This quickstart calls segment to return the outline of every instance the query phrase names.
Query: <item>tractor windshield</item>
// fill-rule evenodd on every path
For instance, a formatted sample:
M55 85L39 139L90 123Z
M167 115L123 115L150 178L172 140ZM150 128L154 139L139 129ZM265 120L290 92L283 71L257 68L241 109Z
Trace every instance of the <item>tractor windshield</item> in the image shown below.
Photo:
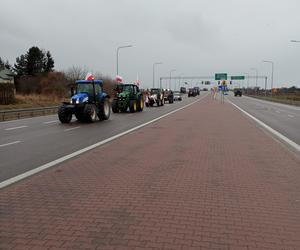
M123 87L123 91L125 91L130 92L132 88L132 86L130 85L124 85Z
M151 94L158 94L159 93L159 89L151 89Z
M117 90L118 93L125 92L131 92L132 86L130 85L118 85L116 90Z
M93 95L93 84L89 83L91 84L87 83L80 83L78 84L77 85L77 94L80 93L86 93L91 96Z

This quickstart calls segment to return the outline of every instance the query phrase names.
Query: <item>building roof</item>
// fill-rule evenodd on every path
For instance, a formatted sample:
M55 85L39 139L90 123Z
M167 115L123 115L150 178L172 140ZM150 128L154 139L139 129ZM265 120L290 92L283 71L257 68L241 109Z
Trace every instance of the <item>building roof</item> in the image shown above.
M2 69L4 70L0 70L0 77L1 79L8 80L12 79L15 75L11 70L7 69Z

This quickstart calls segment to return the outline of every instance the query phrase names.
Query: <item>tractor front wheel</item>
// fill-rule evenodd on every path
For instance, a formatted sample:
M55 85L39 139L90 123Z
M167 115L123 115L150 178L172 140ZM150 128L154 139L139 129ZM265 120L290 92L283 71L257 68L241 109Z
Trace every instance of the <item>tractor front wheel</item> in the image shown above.
M64 105L63 105L59 107L58 114L59 119L61 123L69 123L71 121L72 117L72 113L68 112Z
M84 113L86 120L86 121L91 123L96 121L97 119L97 113L96 106L93 104L87 104L84 109Z

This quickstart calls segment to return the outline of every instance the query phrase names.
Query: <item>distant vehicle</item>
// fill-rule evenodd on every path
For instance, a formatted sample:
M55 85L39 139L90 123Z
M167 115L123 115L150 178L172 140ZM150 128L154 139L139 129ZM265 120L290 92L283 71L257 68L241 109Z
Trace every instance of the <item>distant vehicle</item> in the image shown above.
M194 87L194 91L195 90L197 95L200 95L200 88L198 87Z
M79 80L75 82L76 86L76 95L72 96L70 102L65 102L59 107L58 112L58 117L61 123L69 123L72 118L73 113L79 121L93 122L97 120L97 116L101 120L108 120L110 116L110 110L109 95L103 91L103 80Z
M168 101L170 103L168 104L174 103L174 96L173 91L169 89L165 89L164 92L164 102Z
M203 88L202 91L208 91L208 89L207 88Z
M197 93L195 89L194 88L190 88L188 92L188 97L196 97L197 95Z
M150 90L150 94L146 96L146 106L149 107L153 107L155 103L156 103L158 107L164 105L164 93L162 89L157 88L153 88Z
M182 101L182 93L181 95L180 91L174 91L174 101Z
M137 85L133 84L118 84L115 90L116 94L114 99L112 103L112 110L114 113L123 112L127 112L127 111L129 107L130 112L133 113L137 111L143 111L144 106L143 95L141 91Z
M238 88L234 89L234 96L240 96L241 98L242 94L242 90Z
M181 87L180 89L180 93L185 94L186 94L187 90L186 87Z

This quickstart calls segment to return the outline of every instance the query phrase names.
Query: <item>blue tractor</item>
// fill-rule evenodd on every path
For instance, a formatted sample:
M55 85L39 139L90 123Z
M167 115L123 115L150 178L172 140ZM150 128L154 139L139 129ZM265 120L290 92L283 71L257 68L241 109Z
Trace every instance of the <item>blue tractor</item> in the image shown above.
M87 122L93 122L97 120L97 116L101 120L108 120L110 116L110 111L111 109L109 99L110 97L103 90L103 80L77 80L76 83L76 93L71 98L70 102L65 102L59 107L58 114L59 119L61 123L69 123L72 118L73 113L77 119L77 120Z

